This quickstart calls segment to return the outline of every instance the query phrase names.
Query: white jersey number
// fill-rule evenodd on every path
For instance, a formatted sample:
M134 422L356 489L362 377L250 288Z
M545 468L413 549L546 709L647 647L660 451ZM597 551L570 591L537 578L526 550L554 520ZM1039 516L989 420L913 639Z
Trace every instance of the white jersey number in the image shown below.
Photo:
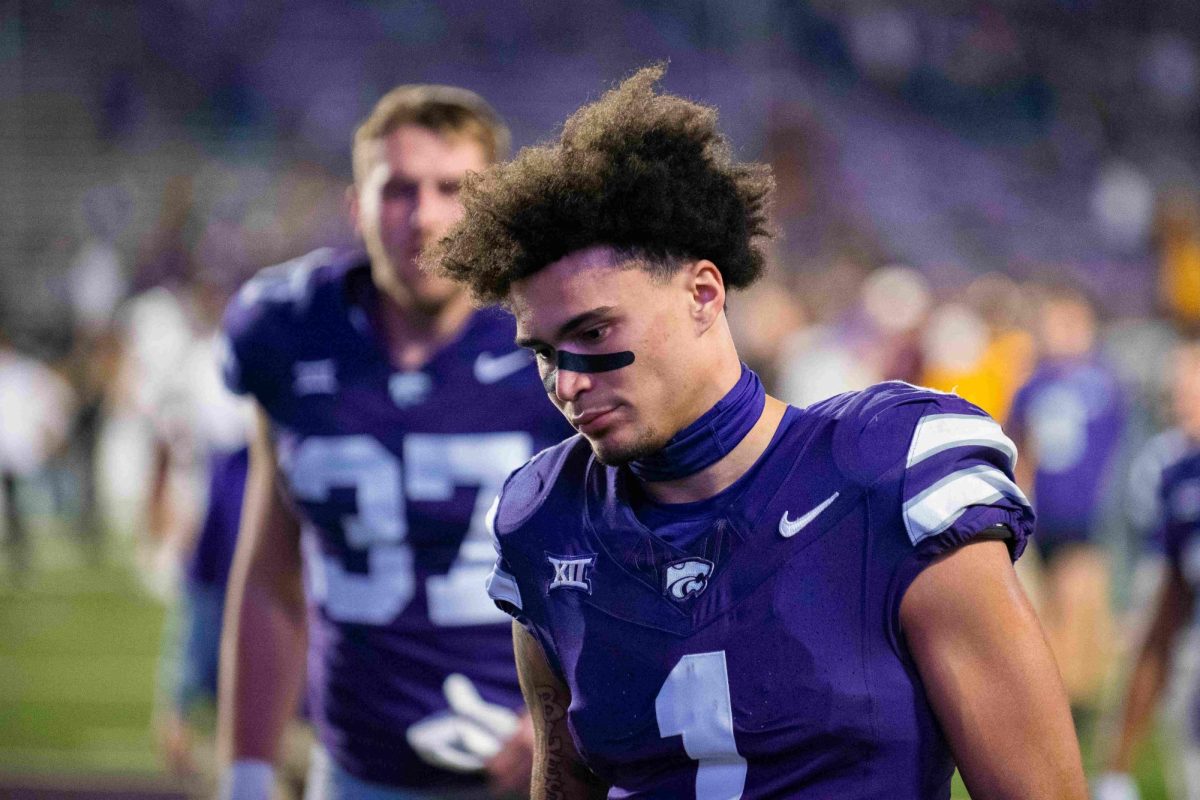
M748 768L745 759L738 753L734 736L728 674L724 650L683 656L670 673L656 697L656 712L660 737L682 735L683 747L690 758L699 762L695 788L697 800L736 800L741 797Z
M530 458L533 442L527 433L511 432L479 434L411 434L403 442L404 465L373 436L308 437L297 449L287 466L292 490L299 501L326 503L333 488L350 488L356 492L356 513L341 519L348 545L367 551L368 570L364 573L348 571L339 558L321 552L316 530L306 523L303 533L304 558L311 592L332 619L343 622L380 625L387 624L405 609L416 593L413 550L407 539L406 503L449 501L458 487L478 487L468 531L447 574L428 577L426 587L430 619L439 626L457 626L501 622L508 618L492 604L483 586L494 557L485 522L487 510L509 473Z

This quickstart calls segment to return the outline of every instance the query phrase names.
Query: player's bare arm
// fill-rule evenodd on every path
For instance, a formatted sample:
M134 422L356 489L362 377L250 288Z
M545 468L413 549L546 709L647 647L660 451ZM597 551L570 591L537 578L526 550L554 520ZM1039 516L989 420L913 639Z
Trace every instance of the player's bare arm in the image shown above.
M514 650L521 687L531 716L534 734L534 754L531 796L533 800L574 800L605 797L607 790L582 762L567 726L567 711L570 701L570 691L553 673L539 644L519 623L513 622Z
M976 800L1014 800L1034 797L1087 798L1087 792L1078 745L1062 681L1036 617L1017 580L1005 543L991 539L959 547L924 570L913 582L900 605L901 625L931 704L942 727L968 789Z
M302 589L298 524L278 492L276 463L269 422L261 409L256 409L256 429L251 444L251 455L239 541L231 573L222 646L219 701L219 734L225 759L274 762L285 727L295 713L302 684L305 646L305 606Z

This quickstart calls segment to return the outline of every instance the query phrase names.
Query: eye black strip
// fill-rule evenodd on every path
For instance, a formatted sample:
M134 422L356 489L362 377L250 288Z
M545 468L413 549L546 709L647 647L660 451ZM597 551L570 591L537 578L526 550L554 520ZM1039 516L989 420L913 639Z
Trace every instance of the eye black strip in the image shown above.
M633 363L635 359L634 352L628 351L590 355L580 354L559 350L556 354L556 363L558 368L574 372L587 373L595 373L611 371L625 367Z

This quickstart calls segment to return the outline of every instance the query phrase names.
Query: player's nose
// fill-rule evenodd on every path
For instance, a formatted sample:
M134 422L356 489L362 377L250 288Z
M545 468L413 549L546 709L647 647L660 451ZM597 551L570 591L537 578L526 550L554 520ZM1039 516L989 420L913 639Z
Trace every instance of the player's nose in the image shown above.
M438 196L437 192L429 187L421 186L418 191L413 207L411 217L411 223L429 243L436 239L441 237L452 218L452 210L444 199Z
M591 377L588 373L578 372L560 367L555 371L555 382L554 389L556 397L563 403L572 402L581 394L589 389L591 385Z

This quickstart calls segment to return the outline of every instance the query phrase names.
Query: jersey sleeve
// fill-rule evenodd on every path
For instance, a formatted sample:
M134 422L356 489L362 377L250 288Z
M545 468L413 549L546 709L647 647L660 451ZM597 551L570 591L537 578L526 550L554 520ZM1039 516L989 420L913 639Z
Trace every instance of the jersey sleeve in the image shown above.
M839 423L843 435L856 449L857 480L868 488L872 526L872 559L869 567L884 592L884 607L893 641L900 642L899 607L905 593L920 572L937 558L969 542L990 539L1004 539L1014 560L1021 555L1033 530L1034 514L1029 502L1014 480L1013 469L1017 458L1016 447L997 422L980 409L957 396L899 384L858 402L858 408Z
M1164 469L1157 494L1161 511L1159 522L1159 535L1167 561L1175 568L1188 575L1196 574L1198 565L1194 544L1200 525L1200 480L1195 479L1194 458Z
M487 580L487 592L497 607L511 616L539 641L552 669L562 678L563 674L550 628L544 588L538 582L538 565L544 562L547 533L544 529L544 517L555 518L552 496L565 461L579 452L580 437L576 436L539 453L509 476L488 515L487 522L497 554L496 562Z
M486 583L486 589L490 598L500 609L514 618L526 628L530 628L530 622L524 611L521 591L511 565L505 557L500 539L496 532L496 517L501 497L497 495L487 515L486 522L496 554L496 561Z
M1024 550L1033 525L1033 508L1013 477L1017 454L1015 445L995 421L975 407L956 397L934 400L915 423L905 459L901 498L904 529L913 548L934 557L975 538L982 532L998 527L1007 529L1012 557L1016 559Z

